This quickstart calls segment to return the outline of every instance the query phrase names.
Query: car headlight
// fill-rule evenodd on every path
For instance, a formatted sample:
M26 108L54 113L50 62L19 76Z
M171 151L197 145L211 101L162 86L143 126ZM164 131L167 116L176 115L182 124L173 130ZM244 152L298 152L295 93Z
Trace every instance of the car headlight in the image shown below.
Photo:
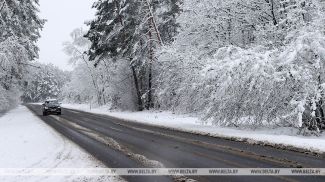
M56 107L59 109L61 109L61 107Z
M45 107L45 109L48 109L48 107Z

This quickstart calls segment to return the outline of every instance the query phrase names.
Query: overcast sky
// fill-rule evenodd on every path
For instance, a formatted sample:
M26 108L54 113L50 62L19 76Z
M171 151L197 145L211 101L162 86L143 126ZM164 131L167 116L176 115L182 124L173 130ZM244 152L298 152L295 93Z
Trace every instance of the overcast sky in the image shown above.
M47 19L47 22L41 34L42 36L38 43L40 50L40 57L39 61L43 63L52 63L57 66L65 70L70 70L72 69L71 65L68 65L68 58L62 50L63 48L62 44L66 41L70 40L70 33L76 28L83 27L86 29L85 21L90 20L94 18L94 11L91 7L94 1L95 0L40 0L40 9L41 11L40 16L45 19Z

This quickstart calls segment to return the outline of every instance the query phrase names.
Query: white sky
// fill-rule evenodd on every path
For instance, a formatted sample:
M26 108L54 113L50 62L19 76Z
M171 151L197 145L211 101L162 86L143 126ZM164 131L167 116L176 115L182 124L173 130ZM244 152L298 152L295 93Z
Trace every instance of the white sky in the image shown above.
M41 18L47 19L45 26L41 34L42 36L39 41L38 44L40 48L40 57L39 61L43 63L52 63L62 69L67 70L72 70L72 66L68 64L68 58L63 51L63 42L70 40L70 33L76 28L83 27L86 29L85 21L94 19L94 9L90 8L95 0L40 0L40 8L41 12L40 14Z

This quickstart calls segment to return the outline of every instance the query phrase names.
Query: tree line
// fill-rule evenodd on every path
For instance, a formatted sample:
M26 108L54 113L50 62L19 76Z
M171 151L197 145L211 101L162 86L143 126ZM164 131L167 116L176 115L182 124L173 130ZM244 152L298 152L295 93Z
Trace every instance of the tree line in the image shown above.
M156 109L173 111L179 113L191 113L217 125L239 127L280 126L305 128L317 132L324 128L324 91L325 31L325 6L323 0L234 0L224 1L194 0L98 0L92 5L96 12L94 19L88 22L89 30L76 29L71 34L71 39L64 43L64 49L75 69L68 75L69 79L53 82L60 85L56 96L69 102L108 105L113 109L132 110ZM18 45L29 48L25 60L31 60L36 57L37 47L30 46L40 35L34 34L29 37L29 43L22 41ZM37 33L45 21L38 18L33 30ZM35 90L32 83L24 83L25 90ZM13 70L12 74L3 71L3 76L15 75ZM33 94L24 94L24 99L29 99ZM15 63L16 58L11 58L11 64ZM0 46L1 56L5 49ZM3 90L9 82L7 77ZM6 17L7 12L0 15ZM59 71L51 71L62 75ZM14 66L18 71L20 66ZM10 57L9 50L6 57ZM6 33L2 37L10 35Z
M22 82L26 74L26 68L30 66L32 60L38 59L38 53L39 49L36 43L40 36L40 31L46 21L38 17L38 0L1 0L0 3L0 111L6 110L14 106L19 100Z
M90 82L94 91L91 97L81 99L87 102L93 99L100 105L109 104L114 108L140 110L153 108L195 114L218 125L235 126L279 126L302 127L317 131L324 128L324 59L324 2L320 0L233 0L229 1L189 0L145 0L139 1L107 0L99 0L92 5L96 10L96 17L88 23L89 29L77 36L85 43L80 54L85 62L79 64L73 74L86 70L91 75ZM81 46L74 42L69 42L76 47ZM78 91L74 91L74 95L79 95Z

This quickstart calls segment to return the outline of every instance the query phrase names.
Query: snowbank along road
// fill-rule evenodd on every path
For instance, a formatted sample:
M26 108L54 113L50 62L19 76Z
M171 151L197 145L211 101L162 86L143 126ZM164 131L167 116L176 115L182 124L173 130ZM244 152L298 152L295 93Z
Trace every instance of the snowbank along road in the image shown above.
M27 107L42 119L43 121L86 150L109 167L116 168L158 167L177 168L263 168L271 167L278 168L284 167L325 168L325 157L274 148L269 146L251 145L246 143L211 137L170 130L164 128L132 122L128 122L108 116L84 112L76 110L64 109L61 116L52 115L46 116L41 116L41 107L38 105L28 105ZM294 182L297 181L325 181L325 178L320 176L303 176L296 177L292 176L269 176L271 177L259 176L255 177L249 176L194 176L188 177L150 176L128 176L124 178L128 181L142 182L147 181L204 181L261 181L265 182L282 181Z

